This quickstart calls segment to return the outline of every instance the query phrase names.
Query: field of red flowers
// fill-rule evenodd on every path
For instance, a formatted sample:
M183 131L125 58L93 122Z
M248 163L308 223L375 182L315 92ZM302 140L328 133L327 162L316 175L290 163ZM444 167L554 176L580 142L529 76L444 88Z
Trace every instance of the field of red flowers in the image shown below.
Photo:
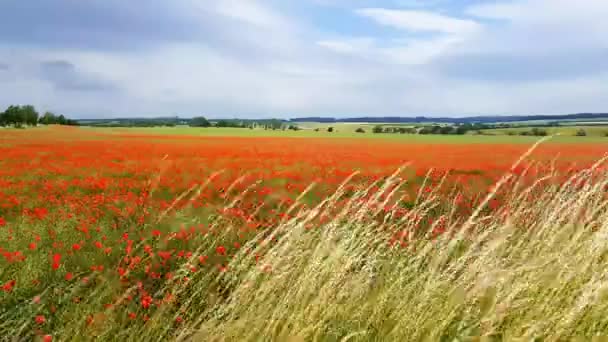
M0 322L0 335L18 326L22 335L50 340L63 325L78 318L94 332L109 324L144 326L161 312L174 318L172 325L178 325L191 318L187 312L179 312L181 298L174 296L172 284L189 282L197 276L228 272L230 258L251 239L289 217L299 208L312 207L331 194L351 175L347 192L380 186L383 179L402 166L406 185L400 191L400 203L404 213L414 205L419 194L440 188L447 205L456 205L465 216L505 172L526 173L532 178L553 167L567 173L590 165L606 152L606 146L548 143L538 148L525 163L512 170L511 165L530 147L524 144L410 143L375 139L203 137L157 135L107 134L75 128L53 128L39 131L0 131L0 315L6 323ZM489 209L500 210L500 200L498 195Z

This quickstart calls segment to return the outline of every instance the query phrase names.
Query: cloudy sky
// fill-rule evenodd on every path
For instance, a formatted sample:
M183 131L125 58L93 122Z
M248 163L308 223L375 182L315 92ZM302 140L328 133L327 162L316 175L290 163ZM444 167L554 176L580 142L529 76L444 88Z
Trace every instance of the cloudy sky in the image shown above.
M77 118L168 115L222 117L369 116L516 114L549 114L608 111L608 0L161 0L1 0L0 5L0 107L30 103Z

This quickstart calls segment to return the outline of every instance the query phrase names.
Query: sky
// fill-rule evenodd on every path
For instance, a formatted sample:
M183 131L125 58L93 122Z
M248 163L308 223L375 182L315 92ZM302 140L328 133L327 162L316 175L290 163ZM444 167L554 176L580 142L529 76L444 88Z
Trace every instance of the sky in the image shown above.
M233 118L283 118L309 116L446 116L555 114L608 111L608 0L169 0L1 0L0 5L0 107L16 104L34 104L40 110L50 110L75 118L198 116Z

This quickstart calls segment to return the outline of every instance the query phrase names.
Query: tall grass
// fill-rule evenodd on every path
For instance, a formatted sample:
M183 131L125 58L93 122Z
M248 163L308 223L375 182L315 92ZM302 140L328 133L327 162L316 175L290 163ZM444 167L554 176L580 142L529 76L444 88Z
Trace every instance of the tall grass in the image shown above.
M387 341L495 339L499 340L524 339L563 340L608 335L608 176L602 160L590 168L573 174L565 181L556 169L531 183L523 181L525 175L507 174L494 188L507 193L509 198L504 209L490 214L484 210L485 202L468 217L460 217L449 207L439 206L440 192L421 193L416 205L405 216L397 214L398 204L387 211L385 204L399 203L395 189L407 182L397 172L383 182L377 192L370 195L371 187L349 195L345 205L345 186L314 208L304 209L296 204L290 209L296 215L274 228L271 236L261 236L236 255L225 273L198 274L185 284L172 285L177 303L174 309L159 309L145 325L128 325L123 313L106 309L100 326L86 324L84 315L76 308L68 310L57 327L54 340L79 340L97 338L106 340L251 341ZM11 318L0 323L4 336L24 336L27 323ZM438 235L416 228L431 214L442 218L434 222L445 225L445 233ZM91 291L85 301L90 306L117 290L103 285ZM389 246L388 239L398 232L404 232L403 246ZM333 216L322 222L319 217L329 213ZM220 226L226 232L239 227ZM264 258L256 262L255 255L263 253ZM176 319L184 321L180 326L174 323ZM277 242L264 245L260 240Z
M539 338L553 340L608 334L608 277L605 271L608 260L608 178L605 172L598 178L599 164L574 175L565 183L551 183L552 174L525 188L518 181L504 182L513 189L507 215L472 216L466 219L453 221L445 234L435 239L425 237L410 241L407 249L387 250L385 232L396 229L415 229L414 217L424 216L437 199L433 194L424 199L410 215L396 221L389 215L380 224L372 218L378 197L362 203L354 201L329 223L313 232L304 229L307 220L317 215L315 211L305 212L277 229L286 232L265 261L272 266L271 274L247 266L247 255L242 255L234 264L237 274L230 284L232 291L227 300L203 314L199 323L183 333L180 338L231 340L444 340L485 337L502 339ZM399 182L399 178L391 178L385 188L392 182ZM332 206L333 197L325 205ZM195 310L195 302L187 310Z

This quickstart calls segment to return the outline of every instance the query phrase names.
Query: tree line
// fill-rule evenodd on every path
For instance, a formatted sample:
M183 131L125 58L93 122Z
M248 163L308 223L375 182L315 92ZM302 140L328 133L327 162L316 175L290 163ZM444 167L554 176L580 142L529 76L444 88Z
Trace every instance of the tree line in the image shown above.
M419 127L385 127L381 125L377 125L373 128L372 132L377 134L384 133L416 134L424 135L429 134L438 135L436 134L447 135L462 135L466 134L470 131L480 131L482 130L496 128L495 126L477 123L473 124L465 123L467 124L451 125L434 125ZM363 134L364 132L356 131Z
M266 130L283 130L287 129L292 130L298 130L299 128L295 125L287 125L284 121L276 119L257 120L237 119L225 119L210 121L204 117L201 116L192 118L188 123L189 126L194 127L210 127L233 128L265 129Z
M47 112L40 116L33 105L29 105L19 106L11 105L4 111L0 113L0 126L6 127L7 126L11 126L19 128L25 126L35 126L39 124L46 125L54 124L61 125L78 125L77 121L66 118L64 115L57 115L51 112Z

